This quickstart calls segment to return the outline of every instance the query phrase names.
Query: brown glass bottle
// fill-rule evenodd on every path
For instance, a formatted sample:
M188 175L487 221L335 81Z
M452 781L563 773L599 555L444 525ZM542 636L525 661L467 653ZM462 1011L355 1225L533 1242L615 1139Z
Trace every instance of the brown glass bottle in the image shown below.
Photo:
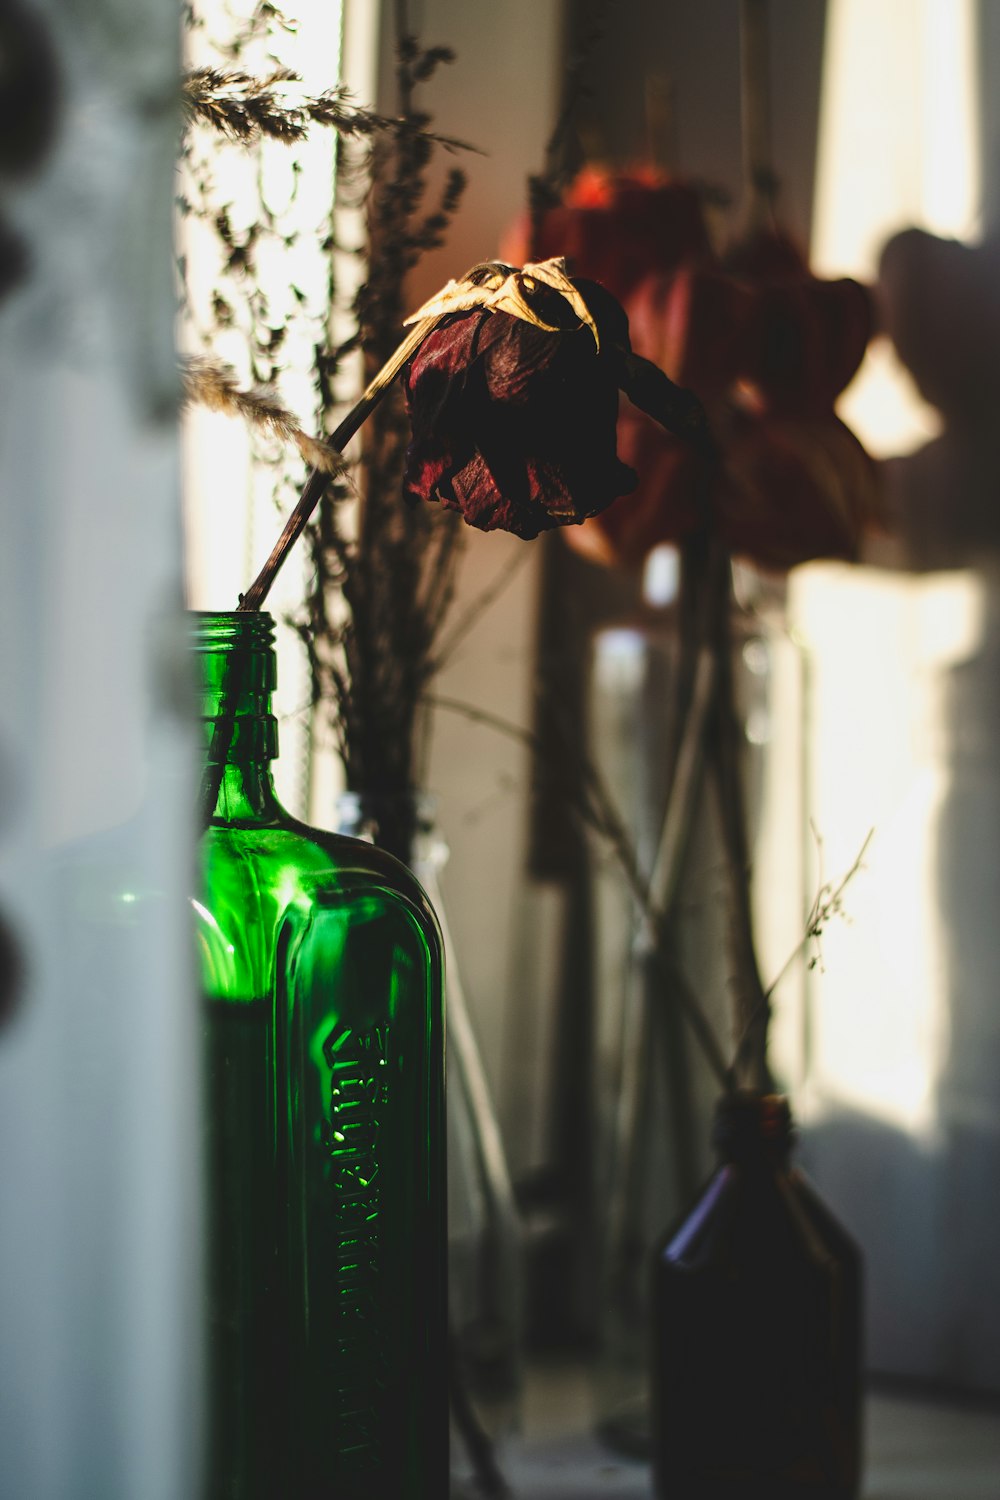
M660 1244L653 1267L653 1453L655 1488L659 1500L743 1500L760 1494L770 1500L853 1500L858 1493L861 1449L861 1261L859 1251L790 1160L791 1120L787 1102L779 1096L739 1093L719 1104L713 1137L720 1163L683 1222Z

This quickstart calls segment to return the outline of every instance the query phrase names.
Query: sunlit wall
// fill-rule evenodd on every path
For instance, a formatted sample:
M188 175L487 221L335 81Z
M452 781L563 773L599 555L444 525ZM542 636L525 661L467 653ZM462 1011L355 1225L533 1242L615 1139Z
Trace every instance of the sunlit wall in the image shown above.
M848 867L870 827L875 831L864 868L845 895L848 919L831 925L824 939L823 967L813 971L808 1013L808 1066L803 1099L809 1160L865 1246L869 1262L870 1360L874 1367L972 1385L999 1386L1000 1221L975 1180L1000 1169L1000 1023L994 1017L1000 887L1000 751L997 739L997 569L987 554L916 574L897 568L892 539L875 554L885 566L805 568L793 578L792 610L810 659L809 800L829 872ZM824 272L876 279L881 247L892 233L912 225L972 243L984 232L981 140L979 7L968 0L829 0L813 242L813 260ZM924 404L885 340L877 340L841 411L878 458L914 454L943 428L940 415ZM943 534L956 497L939 481L936 504Z

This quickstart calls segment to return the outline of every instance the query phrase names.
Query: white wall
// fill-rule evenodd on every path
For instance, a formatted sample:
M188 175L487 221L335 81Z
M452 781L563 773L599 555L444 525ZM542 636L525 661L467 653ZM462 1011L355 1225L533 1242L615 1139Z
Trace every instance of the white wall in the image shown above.
M900 522L897 535L874 554L887 567L807 567L795 577L791 610L810 654L810 802L832 871L849 863L869 827L875 830L865 869L847 895L850 925L835 924L827 936L824 967L810 975L808 1067L801 1102L808 1163L865 1248L868 1263L869 1359L874 1368L1000 1391L1000 1217L986 1184L1000 1173L1000 1020L996 910L1000 901L1000 742L998 738L998 528L994 519L997 468L977 466L975 447L956 433L936 445L943 418L923 402L885 340L880 340L842 406L877 456L895 460L888 472L890 507ZM874 280L886 237L912 224L971 244L995 230L997 159L991 136L991 79L998 61L995 7L964 0L829 0L813 254L819 266Z
M413 305L473 264L498 254L503 236L526 202L526 174L540 169L556 112L560 77L561 3L508 0L482 7L455 0L421 0L410 5L410 16L425 45L445 43L456 52L456 62L440 69L423 93L438 130L470 142L485 154L458 158L470 181L445 248L426 256L414 277ZM523 907L536 896L524 887L523 863L526 832L527 757L521 744L452 711L435 714L429 786L437 796L442 826L452 853L441 881L486 1070L502 1110L510 1078L504 1063L506 1022L512 988L540 982L516 946L524 940ZM526 727L531 721L537 547L501 533L483 534L468 529L453 617L456 621L499 576L511 572L511 582L499 600L475 620L437 681L433 691ZM391 43L386 21L382 57ZM524 1050L518 1049L518 1067L524 1066Z

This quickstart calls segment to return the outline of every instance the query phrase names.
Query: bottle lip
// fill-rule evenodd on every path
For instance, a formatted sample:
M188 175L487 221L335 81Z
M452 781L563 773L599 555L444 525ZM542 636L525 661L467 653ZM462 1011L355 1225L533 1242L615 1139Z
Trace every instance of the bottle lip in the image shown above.
M190 611L191 647L199 677L206 764L213 766L263 764L278 757L277 721L269 709L277 672L274 644L274 620L269 613L244 611Z
M786 1153L791 1147L794 1131L791 1111L787 1098L779 1094L740 1090L721 1099L717 1105L712 1133L713 1145L724 1155L742 1155L755 1152Z
M274 617L266 611L189 611L188 616L191 623L195 649L206 650L217 650L235 646L250 644L269 648L273 646L275 627Z

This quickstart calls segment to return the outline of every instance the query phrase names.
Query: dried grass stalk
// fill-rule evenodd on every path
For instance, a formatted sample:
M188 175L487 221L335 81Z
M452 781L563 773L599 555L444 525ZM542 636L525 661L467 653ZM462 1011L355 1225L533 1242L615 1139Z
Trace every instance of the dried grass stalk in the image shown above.
M289 412L280 404L272 390L265 387L242 388L231 368L203 358L191 357L182 362L183 395L186 404L198 404L227 415L239 417L255 428L268 431L284 442L293 444L310 468L326 475L338 475L346 469L343 459L331 444L304 431Z
M189 71L182 80L181 106L187 123L203 122L232 141L251 146L265 136L288 144L306 138L310 124L332 129L346 138L369 139L384 133L398 133L406 128L406 122L399 118L382 115L356 104L348 90L341 85L314 96L289 96L288 86L302 83L300 75L289 69L280 68L261 78L239 69L222 69L205 66ZM425 131L425 138L450 150L473 150L466 142Z

